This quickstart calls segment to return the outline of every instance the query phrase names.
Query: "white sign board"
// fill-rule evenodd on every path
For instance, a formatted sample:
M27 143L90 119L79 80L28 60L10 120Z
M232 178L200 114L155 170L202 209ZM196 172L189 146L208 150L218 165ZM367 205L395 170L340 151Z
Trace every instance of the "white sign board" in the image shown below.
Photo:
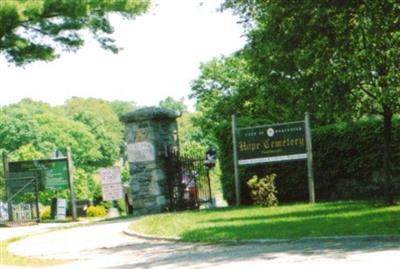
M108 184L112 184L121 183L121 171L120 167L113 167L109 168L104 168L100 169L100 180L102 185Z
M5 221L9 220L8 209L8 204L6 203L0 202L0 221Z
M139 162L154 161L155 159L155 152L154 147L151 143L147 142L137 142L139 143L134 143L128 144L128 161L131 162Z
M64 199L57 199L56 208L56 216L55 216L57 220L65 220L66 218L66 200Z
M118 183L120 184L112 184L104 185L102 186L103 200L105 201L109 201L118 200L123 198L123 191L122 184Z
M103 200L105 201L109 201L121 199L123 198L123 190L121 182L121 172L120 167L114 167L110 168L104 168L100 170L100 179L102 186Z

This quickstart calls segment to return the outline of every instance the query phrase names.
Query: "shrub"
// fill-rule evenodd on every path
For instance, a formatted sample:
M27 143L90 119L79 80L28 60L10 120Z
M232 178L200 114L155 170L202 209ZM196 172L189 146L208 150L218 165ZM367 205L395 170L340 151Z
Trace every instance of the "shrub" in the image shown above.
M247 184L250 188L250 193L251 197L256 204L267 207L277 206L278 202L276 195L277 191L275 186L275 182L276 174L271 174L259 179L257 176L253 176L250 180L248 180Z
M51 219L51 208L50 206L46 206L42 208L40 212L40 216L41 220L47 220Z
M90 217L102 217L106 215L107 213L107 211L105 207L103 206L97 205L99 206L89 206L87 209L87 216Z
M121 199L117 200L117 206L119 211L121 215L126 215L127 212L126 211L125 200L124 199Z

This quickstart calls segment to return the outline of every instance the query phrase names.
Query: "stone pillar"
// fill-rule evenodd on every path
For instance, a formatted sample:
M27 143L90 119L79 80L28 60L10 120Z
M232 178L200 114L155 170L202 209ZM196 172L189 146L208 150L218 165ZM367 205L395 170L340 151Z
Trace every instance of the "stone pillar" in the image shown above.
M146 107L127 114L122 117L122 121L126 123L126 136L128 159L130 171L130 182L133 204L133 212L137 215L163 212L167 206L168 200L168 192L166 184L166 171L168 156L172 152L178 152L178 146L177 125L176 118L180 115L172 110L155 107Z

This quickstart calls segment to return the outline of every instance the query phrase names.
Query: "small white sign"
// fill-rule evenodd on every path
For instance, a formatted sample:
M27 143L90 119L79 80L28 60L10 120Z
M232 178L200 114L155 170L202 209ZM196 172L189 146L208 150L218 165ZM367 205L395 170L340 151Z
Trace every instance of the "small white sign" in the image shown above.
M121 182L121 171L120 167L113 167L109 168L106 168L100 169L100 179L102 186L103 200L105 201L109 201L121 199L123 198L123 190Z
M55 216L57 220L65 220L66 216L66 200L64 199L57 199L56 210L56 216Z
M123 198L123 189L122 184L107 184L109 185L104 185L102 186L103 200L105 201L109 201L118 200Z
M128 144L128 161L131 162L139 162L154 161L155 159L155 153L154 146L149 142L137 142L139 143L134 143Z
M113 167L109 168L104 168L100 169L100 180L102 185L108 184L112 184L121 183L121 171L120 167Z
M238 163L240 165L256 164L261 163L277 162L282 161L298 160L303 159L307 159L307 154L305 153L303 154L297 154L282 156L268 157L249 159L239 160Z

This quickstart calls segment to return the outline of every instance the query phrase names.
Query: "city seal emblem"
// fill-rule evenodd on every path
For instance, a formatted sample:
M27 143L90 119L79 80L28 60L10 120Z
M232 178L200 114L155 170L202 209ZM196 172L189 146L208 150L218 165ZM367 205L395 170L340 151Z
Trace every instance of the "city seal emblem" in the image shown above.
M274 129L272 128L268 128L267 130L267 134L270 138L271 137L274 135Z

